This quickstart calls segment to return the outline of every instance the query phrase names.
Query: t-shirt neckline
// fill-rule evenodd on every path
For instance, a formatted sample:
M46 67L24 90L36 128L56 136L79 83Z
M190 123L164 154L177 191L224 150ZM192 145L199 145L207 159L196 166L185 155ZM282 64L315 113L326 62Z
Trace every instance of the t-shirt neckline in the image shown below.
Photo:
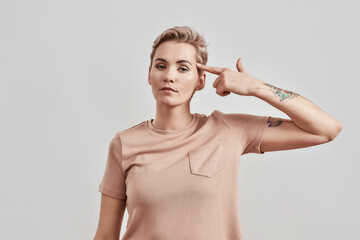
M193 127L196 122L197 118L198 117L196 113L194 113L192 119L188 124L183 127L179 129L173 130L164 130L156 128L155 128L151 122L152 119L147 120L147 124L146 124L149 129L154 132L161 134L168 135L173 134L177 134L185 132L191 128L192 127Z

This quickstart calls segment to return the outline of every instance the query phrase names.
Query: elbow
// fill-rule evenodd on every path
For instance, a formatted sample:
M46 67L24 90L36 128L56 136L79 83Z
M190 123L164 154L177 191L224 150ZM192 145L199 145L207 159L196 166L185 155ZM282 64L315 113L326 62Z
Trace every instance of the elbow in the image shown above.
M329 134L328 136L329 142L332 141L338 136L342 129L342 125L338 120L337 123L331 130L330 132L329 130Z

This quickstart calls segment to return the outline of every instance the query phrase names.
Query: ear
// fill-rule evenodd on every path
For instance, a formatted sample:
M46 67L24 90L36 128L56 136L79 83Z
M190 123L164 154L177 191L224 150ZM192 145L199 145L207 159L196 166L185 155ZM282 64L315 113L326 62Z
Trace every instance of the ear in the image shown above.
M148 82L150 86L151 84L150 77L151 67L149 67L148 78Z
M195 89L198 90L202 90L205 86L206 78L206 74L204 71L200 76Z

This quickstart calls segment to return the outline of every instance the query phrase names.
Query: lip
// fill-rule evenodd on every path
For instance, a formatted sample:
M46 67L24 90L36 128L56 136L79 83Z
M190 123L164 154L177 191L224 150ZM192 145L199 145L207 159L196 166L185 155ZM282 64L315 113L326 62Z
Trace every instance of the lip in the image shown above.
M169 90L175 92L177 91L169 87L164 87L159 90Z

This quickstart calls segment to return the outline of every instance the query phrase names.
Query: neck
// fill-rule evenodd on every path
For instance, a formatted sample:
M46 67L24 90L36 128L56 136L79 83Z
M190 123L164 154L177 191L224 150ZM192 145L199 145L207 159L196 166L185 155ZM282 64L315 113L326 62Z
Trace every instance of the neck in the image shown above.
M190 112L186 114L177 114L167 115L163 116L157 113L154 121L152 118L151 122L154 127L158 129L165 130L175 130L180 129L184 127L190 123L193 119L195 114L191 114Z

